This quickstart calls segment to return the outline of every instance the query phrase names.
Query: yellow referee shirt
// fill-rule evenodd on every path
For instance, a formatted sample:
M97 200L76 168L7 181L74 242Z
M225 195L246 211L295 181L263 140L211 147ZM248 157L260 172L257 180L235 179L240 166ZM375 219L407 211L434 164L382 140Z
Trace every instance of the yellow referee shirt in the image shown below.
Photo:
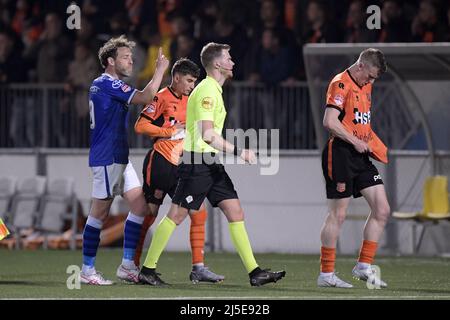
M222 88L220 85L214 78L208 76L197 85L190 95L187 103L186 124L186 135L183 146L183 150L190 152L205 153L213 152L216 153L219 151L206 144L203 140L197 123L202 120L208 120L213 121L214 129L217 134L222 135L223 126L226 116L226 111L222 96Z

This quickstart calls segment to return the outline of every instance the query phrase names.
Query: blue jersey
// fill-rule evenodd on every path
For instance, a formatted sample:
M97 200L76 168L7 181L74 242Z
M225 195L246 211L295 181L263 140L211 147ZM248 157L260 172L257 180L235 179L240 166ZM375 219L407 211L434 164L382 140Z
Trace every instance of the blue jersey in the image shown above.
M94 80L90 88L89 101L90 116L91 120L90 125L91 138L89 158L89 167L110 165L114 163L123 164L128 164L128 159L129 151L127 135L128 119L128 105L131 101L136 91L136 90L119 79L115 79L108 74L104 73L101 76Z

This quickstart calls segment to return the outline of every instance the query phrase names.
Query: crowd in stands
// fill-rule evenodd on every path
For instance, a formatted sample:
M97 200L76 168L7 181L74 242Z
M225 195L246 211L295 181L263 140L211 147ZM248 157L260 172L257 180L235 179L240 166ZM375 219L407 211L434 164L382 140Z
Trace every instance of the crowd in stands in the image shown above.
M0 84L23 82L46 83L65 83L67 92L77 89L87 89L93 78L101 72L97 57L98 50L102 43L111 37L124 34L138 43L134 52L134 73L129 82L140 87L153 76L157 51L160 46L173 64L179 57L188 57L199 64L199 49L206 43L212 41L231 44L231 53L236 63L234 75L235 80L262 82L268 85L288 84L305 78L302 55L302 46L308 43L407 42L450 42L450 2L427 0L408 1L392 0L371 1L353 0L328 1L310 0L120 0L108 1L82 0L75 1L57 0L0 0ZM366 25L367 18L366 7L376 3L381 9L381 30L369 30ZM69 14L65 11L71 3L75 3L81 8L81 30L70 30L65 26Z

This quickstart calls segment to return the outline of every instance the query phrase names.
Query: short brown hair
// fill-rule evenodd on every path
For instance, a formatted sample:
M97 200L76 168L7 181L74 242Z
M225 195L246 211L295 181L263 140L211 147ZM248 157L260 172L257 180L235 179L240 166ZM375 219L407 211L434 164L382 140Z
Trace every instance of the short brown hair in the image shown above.
M190 60L191 59L184 58L180 58L182 59L177 60L174 64L171 71L172 76L173 76L177 73L179 73L183 75L190 75L195 78L198 78L200 74L200 69L197 64Z
M379 69L379 76L387 71L387 66L384 54L381 50L372 48L365 49L367 50L362 51L359 57L360 62L368 64Z
M124 35L122 35L116 38L112 38L108 41L99 49L98 56L101 64L104 69L108 66L107 58L112 57L114 60L117 56L117 49L121 47L126 47L130 49L130 50L134 48L136 44L134 41L131 41L127 39Z
M211 42L210 42L202 48L200 55L202 66L206 69L210 67L213 61L217 58L221 56L222 52L222 50L230 50L230 46L226 44L222 44Z

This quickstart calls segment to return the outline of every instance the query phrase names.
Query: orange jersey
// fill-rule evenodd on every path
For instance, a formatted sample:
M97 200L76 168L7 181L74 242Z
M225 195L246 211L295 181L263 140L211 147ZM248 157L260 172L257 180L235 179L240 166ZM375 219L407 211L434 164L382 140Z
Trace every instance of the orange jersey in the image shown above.
M377 160L382 162L387 163L387 148L380 139L376 136L371 127L371 102L372 84L367 84L361 88L351 76L348 69L333 78L328 88L326 99L327 107L335 108L341 112L339 119L346 130L354 136L369 144L372 150L371 156Z
M171 137L176 130L173 126L177 123L184 123L186 120L186 109L188 97L186 96L178 97L168 86L158 92L155 96L152 103L144 107L135 125L136 132L148 135L154 139L154 144L153 148L158 152L166 159L174 165L178 165L182 151L183 143L183 139Z

